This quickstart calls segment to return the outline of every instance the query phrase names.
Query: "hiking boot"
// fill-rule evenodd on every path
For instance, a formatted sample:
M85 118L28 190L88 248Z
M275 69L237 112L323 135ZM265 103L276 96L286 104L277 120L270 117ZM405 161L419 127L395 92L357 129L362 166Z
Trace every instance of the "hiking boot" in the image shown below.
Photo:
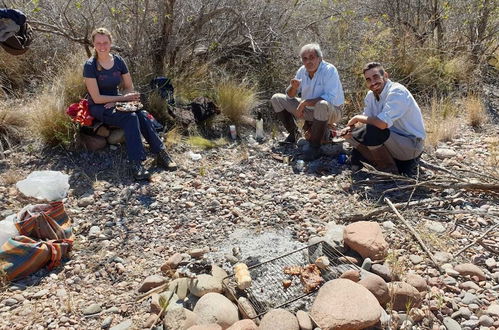
M315 160L321 156L321 152L320 148L322 139L324 135L324 132L327 127L327 121L321 121L314 119L310 129L310 136L308 149L306 149L301 158L304 160L309 161Z
M394 159L386 147L383 145L374 149L369 149L373 158L373 161L376 169L383 172L397 174L399 173L397 166Z
M410 177L416 177L418 172L418 168L420 156L417 157L413 159L404 161L394 159L397 166L398 170L401 175L404 175Z
M163 149L157 154L156 159L156 161L157 165L167 170L172 171L177 169L177 164L172 160L170 156L165 149Z
M297 126L295 122L294 116L292 114L285 110L284 110L280 112L277 112L277 116L282 123L286 130L289 134L285 140L280 142L282 144L295 144L299 137L299 131Z
M360 151L355 148L352 151L350 159L351 169L355 172L361 169L363 166L362 162L366 162L366 160L363 156Z
M131 170L132 175L136 181L142 181L149 180L151 176L147 169L142 165L140 161L133 161L130 168Z

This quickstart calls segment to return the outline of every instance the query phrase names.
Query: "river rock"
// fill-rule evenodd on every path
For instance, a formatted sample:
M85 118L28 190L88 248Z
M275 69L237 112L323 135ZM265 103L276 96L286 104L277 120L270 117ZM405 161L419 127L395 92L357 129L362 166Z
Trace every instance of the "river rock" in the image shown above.
M481 269L477 266L473 264L469 263L464 263L466 264L460 264L455 266L454 269L456 271L462 276L475 276L477 277L479 281L483 281L486 279L485 275Z
M416 288L419 292L423 292L428 290L428 286L426 281L422 276L415 274L410 273L406 276L405 281L407 283L411 285Z
M245 320L240 320L236 322L231 326L228 328L226 329L229 330L258 330L258 326L256 325L254 321L247 319L243 319Z
M262 319L260 323L259 330L299 330L299 325L298 321L294 315L288 311L283 309L274 309L266 313Z
M310 315L321 329L325 330L328 329L347 330L362 329L376 324L379 320L381 315L380 310L380 305L374 295L363 286L352 281L344 279L335 279L324 284L320 289L310 311Z
M370 258L374 260L380 260L387 256L388 248L388 244L385 239L378 223L365 221L359 221L346 226L344 232L344 244L360 254L364 258Z
M189 283L189 290L192 294L196 296L201 297L210 292L217 293L222 293L223 289L221 280L214 277L214 276L206 274L202 274L191 280Z
M300 330L313 330L313 325L312 321L309 316L305 311L301 310L298 310L296 314L296 318L297 318Z
M147 292L152 289L160 286L166 283L168 281L165 277L157 275L151 275L146 278L142 283L139 289L137 290L140 292Z
M421 300L421 296L419 292L416 288L409 284L404 282L392 282L388 284L390 296L390 298L393 303L392 310L401 311L406 311L408 307L417 307Z
M193 312L187 309L183 308L178 308L167 311L163 321L163 325L165 330L186 330L190 327L198 324L198 316Z
M365 271L361 271L361 280L357 283L368 289L376 298L381 306L385 306L389 302L390 298L388 286L384 280L379 276L375 274Z
M438 148L435 153L435 156L440 159L446 159L455 157L457 154L455 150L444 148Z
M199 318L198 324L203 325L213 323L220 325L224 330L239 320L237 307L227 298L219 293L209 292L201 297L195 306L193 311Z

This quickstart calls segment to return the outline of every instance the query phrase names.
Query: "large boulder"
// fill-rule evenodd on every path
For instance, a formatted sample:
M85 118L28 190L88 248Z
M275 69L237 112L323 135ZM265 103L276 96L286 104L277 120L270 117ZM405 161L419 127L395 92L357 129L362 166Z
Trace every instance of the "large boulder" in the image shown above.
M361 280L357 283L368 289L376 298L381 306L385 306L389 301L390 299L388 286L384 280L384 279L377 275L364 270L361 273Z
M299 325L298 321L294 315L288 311L283 309L274 309L266 313L262 319L260 323L259 330L299 330Z
M197 315L193 312L187 309L183 308L177 308L168 311L165 316L163 321L163 325L165 330L186 330L191 327L198 324L198 319Z
M196 304L193 311L199 318L198 324L203 325L214 323L218 324L224 329L226 329L239 320L237 307L226 297L218 293L211 292L202 296Z
M335 279L324 284L319 291L310 311L310 316L322 330L350 330L363 329L367 327L375 325L379 320L381 315L381 309L377 299L370 291L363 286L350 280L344 279Z
M391 300L393 304L392 309L396 311L405 311L411 308L419 306L421 299L421 294L416 288L409 284L404 282L392 282L388 284L390 296Z
M388 244L384 238L381 228L377 222L359 221L346 226L344 232L344 244L360 254L364 258L370 258L373 260L380 260L386 257L388 250Z

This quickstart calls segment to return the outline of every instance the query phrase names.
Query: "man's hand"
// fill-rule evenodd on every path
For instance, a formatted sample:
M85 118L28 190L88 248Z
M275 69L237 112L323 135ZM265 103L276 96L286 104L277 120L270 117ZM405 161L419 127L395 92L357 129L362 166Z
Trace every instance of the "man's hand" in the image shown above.
M367 117L363 115L357 115L353 117L348 121L347 126L349 126L354 127L357 123L361 123L366 124L367 122Z
M116 105L115 102L108 102L110 103L106 103L104 106L105 109L109 109L114 107Z
M302 118L304 117L304 113L306 105L307 105L307 101L306 100L302 100L299 104L299 105L296 110L296 117L298 118Z
M295 89L293 90L298 90L299 86L300 88L301 80L293 78L290 82L291 88Z
M352 131L354 127L355 126L348 126L339 131L339 132L338 136L347 139L352 138Z

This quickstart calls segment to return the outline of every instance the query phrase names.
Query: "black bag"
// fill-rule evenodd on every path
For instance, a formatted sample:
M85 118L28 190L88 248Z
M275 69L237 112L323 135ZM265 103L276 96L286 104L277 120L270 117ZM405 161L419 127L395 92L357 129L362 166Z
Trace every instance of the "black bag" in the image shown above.
M220 111L213 101L206 97L198 97L190 104L191 110L197 123L204 121L214 115L220 113Z
M167 100L168 104L173 105L175 104L174 95L174 88L172 84L170 79L166 77L156 77L151 81L150 85L152 89L158 91L158 92L162 99Z

